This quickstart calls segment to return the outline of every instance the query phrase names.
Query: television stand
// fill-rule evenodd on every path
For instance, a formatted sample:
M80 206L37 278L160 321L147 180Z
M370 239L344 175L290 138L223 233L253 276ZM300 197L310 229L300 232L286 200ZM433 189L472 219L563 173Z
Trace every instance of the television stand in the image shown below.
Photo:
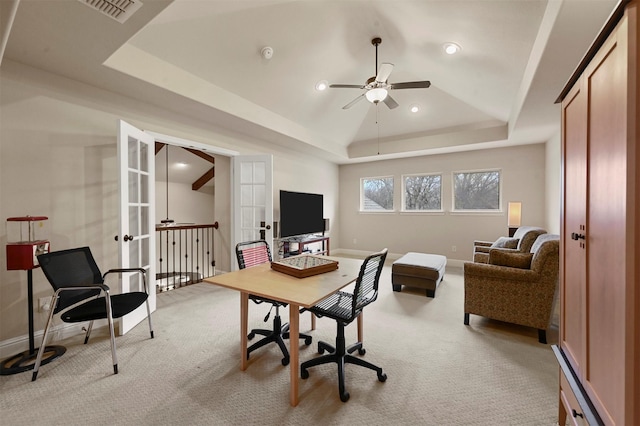
M320 252L316 252L311 254L319 254L330 255L330 238L326 236L309 235L311 236L293 237L287 238L280 240L283 244L283 257L295 256L304 253L306 245L322 242L322 248ZM297 244L297 248L293 248L291 244Z

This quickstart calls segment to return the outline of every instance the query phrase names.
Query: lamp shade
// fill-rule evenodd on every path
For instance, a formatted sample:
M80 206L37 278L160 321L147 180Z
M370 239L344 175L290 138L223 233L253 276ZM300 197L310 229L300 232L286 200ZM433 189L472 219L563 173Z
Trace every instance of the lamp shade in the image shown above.
M508 202L508 227L513 228L521 226L521 202Z
M383 88L374 88L368 91L367 91L365 95L368 101L373 102L371 103L376 103L385 99L388 93L387 89Z

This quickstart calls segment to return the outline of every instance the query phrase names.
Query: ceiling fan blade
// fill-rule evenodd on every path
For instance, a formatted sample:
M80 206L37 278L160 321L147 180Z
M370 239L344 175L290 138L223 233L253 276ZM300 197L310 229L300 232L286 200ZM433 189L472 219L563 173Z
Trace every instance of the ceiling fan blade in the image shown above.
M342 109L348 109L361 100L365 97L365 94L363 93L352 101L344 106L343 107Z
M333 88L354 88L363 89L366 87L362 85L340 84L332 84L328 87Z
M414 82L410 82L396 83L390 85L390 89L395 89L393 90L402 89L425 88L429 88L431 84L430 81L418 81Z
M393 109L399 106L399 104L389 95L387 95L383 101L387 106L389 109Z
M393 69L394 65L390 63L382 63L378 71L375 81L379 83L385 83L389 77Z

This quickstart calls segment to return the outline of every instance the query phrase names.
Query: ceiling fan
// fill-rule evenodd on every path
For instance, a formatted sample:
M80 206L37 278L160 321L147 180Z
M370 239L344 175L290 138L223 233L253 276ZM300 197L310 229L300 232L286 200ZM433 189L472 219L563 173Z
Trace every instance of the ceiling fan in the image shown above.
M377 105L381 100L391 109L398 107L398 103L388 94L390 90L421 88L430 88L430 81L422 81L395 83L392 84L387 81L393 69L394 65L390 63L382 63L378 70L378 45L382 42L381 38L377 37L370 41L375 46L376 52L376 75L368 79L364 85L336 84L331 84L329 88L356 88L366 90L362 94L344 106L343 109L348 109L364 98Z

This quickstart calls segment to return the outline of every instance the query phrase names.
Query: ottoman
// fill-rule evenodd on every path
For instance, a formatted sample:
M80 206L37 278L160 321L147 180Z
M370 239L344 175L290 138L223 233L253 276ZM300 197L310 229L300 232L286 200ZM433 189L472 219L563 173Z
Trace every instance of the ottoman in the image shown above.
M444 275L447 260L445 256L439 255L410 252L393 262L392 267L392 282L393 290L399 292L401 289L402 285L426 289L426 296L434 298L436 289L442 280Z

